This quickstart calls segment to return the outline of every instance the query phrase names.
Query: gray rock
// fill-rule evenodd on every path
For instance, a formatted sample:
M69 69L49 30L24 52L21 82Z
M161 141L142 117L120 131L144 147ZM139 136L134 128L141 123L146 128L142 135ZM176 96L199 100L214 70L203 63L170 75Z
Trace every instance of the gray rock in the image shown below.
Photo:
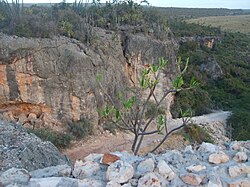
M202 177L200 177L200 176L196 174L188 173L189 174L181 175L180 177L184 183L191 185L196 186L200 185L202 181Z
M138 187L162 187L162 183L159 177L154 173L147 173L147 174L140 178L138 182Z
M85 179L81 180L78 180L78 187L104 187L106 186L104 182L100 180L90 179Z
M71 173L71 167L67 165L59 165L57 166L53 166L45 168L32 171L30 173L33 179L34 178L39 178L56 177L69 177Z
M185 147L184 151L185 153L189 153L193 154L194 152L194 151L191 145L189 145Z
M214 153L218 151L219 150L218 146L214 145L210 143L203 142L200 146L198 150L201 152L212 153Z
M109 166L107 170L106 177L108 181L113 181L119 183L125 183L127 182L133 177L134 173L134 168L129 164L120 160L117 161Z
M107 183L106 187L120 187L122 186L118 183L113 181L111 181Z
M224 153L225 152L219 151L220 152L209 155L209 160L207 160L211 163L215 164L219 164L223 163L228 162L230 158L229 157L229 156Z
M3 162L0 162L0 175L4 171L13 167L19 168L23 168L29 171L40 169L51 166L62 165L67 164L65 165L70 165L69 161L62 155L54 145L48 142L44 142L39 138L32 134L28 134L26 130L19 124L10 123L6 122L0 120L0 143L1 141L0 150L0 160Z
M248 157L246 153L244 152L237 152L234 157L233 159L238 162L246 162L248 159Z
M228 170L229 172L230 177L234 178L239 176L243 174L250 174L250 166L249 166L245 164L237 164L239 165L231 166L230 166Z
M169 180L169 181L174 179L176 176L174 172L164 160L160 160L157 166L157 169L160 175L162 175L165 179Z
M199 172L206 169L206 166L200 165L194 165L194 164L186 168L188 170L186 171L193 172Z
M154 160L151 158L149 158L139 163L136 169L136 174L137 176L141 176L147 173L152 172L153 172L153 171L155 167Z
M101 170L99 163L95 162L88 161L86 162L81 162L83 163L77 162L76 161L72 174L73 176L78 179L93 178L98 177L98 174L100 174Z
M84 161L99 162L100 162L101 157L102 159L103 154L98 154L92 153L94 154L90 154L84 158Z
M47 178L38 178L34 179L32 178L29 183L29 186L32 187L70 187L78 187L78 181L75 179L60 177L51 177Z
M1 183L5 186L9 185L10 184L18 184L23 185L28 184L29 181L31 177L27 170L23 169L12 168L8 170L1 174L0 179L0 185Z

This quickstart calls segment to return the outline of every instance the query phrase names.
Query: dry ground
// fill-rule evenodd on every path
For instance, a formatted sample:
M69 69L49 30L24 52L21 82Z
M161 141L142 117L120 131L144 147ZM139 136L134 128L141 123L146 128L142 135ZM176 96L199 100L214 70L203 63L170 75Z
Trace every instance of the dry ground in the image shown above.
M187 20L187 22L192 23L196 23L202 25L210 26L215 27L220 27L222 30L227 31L235 32L239 32L247 34L250 34L250 15L238 15L236 16L220 16L202 17L200 18Z
M88 155L92 153L106 153L118 151L126 151L130 152L131 147L133 139L133 134L118 132L116 135L106 132L103 133L96 136L92 136L87 139L73 142L71 147L62 151L66 155L70 158L73 162L78 159L82 159ZM225 122L228 117L229 117L231 113L222 111L217 111L217 112L201 116L193 117L192 120L196 123L201 123L203 124L217 122ZM177 133L170 136L165 142L158 150L158 152L168 149L183 149L189 142L184 139L182 135ZM155 135L147 136L144 141L141 148L140 154L144 154L148 152L157 145L158 141L163 137L157 134ZM180 119L175 120L168 120L169 126L169 130L182 124Z

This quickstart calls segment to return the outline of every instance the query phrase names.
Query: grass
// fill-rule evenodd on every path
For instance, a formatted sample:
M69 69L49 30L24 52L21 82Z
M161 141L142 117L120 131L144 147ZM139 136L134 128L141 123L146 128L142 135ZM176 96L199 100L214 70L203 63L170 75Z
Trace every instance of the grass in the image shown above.
M250 15L238 15L236 16L217 16L205 17L194 19L187 20L188 23L194 23L206 26L218 27L222 29L223 31L238 32L246 34L250 34Z

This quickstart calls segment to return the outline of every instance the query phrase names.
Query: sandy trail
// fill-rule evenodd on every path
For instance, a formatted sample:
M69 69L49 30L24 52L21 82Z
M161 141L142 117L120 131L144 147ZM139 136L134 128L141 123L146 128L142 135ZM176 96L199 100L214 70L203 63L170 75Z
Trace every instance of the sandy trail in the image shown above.
M77 141L73 143L71 147L62 151L66 155L73 161L78 159L82 159L86 156L92 153L104 153L118 151L126 151L130 152L131 147L133 140L133 134L129 133L123 133L119 132L115 135L111 135L113 134L107 133L101 134L97 136L91 136L86 140ZM213 113L200 116L193 117L192 120L195 123L200 124L204 124L216 122L220 122L225 123L227 119L231 114L231 112L223 111L217 111ZM153 144L154 141L162 138L162 135L155 134L157 135L151 135L146 137L141 147L143 151L148 145ZM174 128L179 127L182 123L182 119L171 119L167 121L169 131ZM174 140L170 143L177 143L183 144L182 140Z

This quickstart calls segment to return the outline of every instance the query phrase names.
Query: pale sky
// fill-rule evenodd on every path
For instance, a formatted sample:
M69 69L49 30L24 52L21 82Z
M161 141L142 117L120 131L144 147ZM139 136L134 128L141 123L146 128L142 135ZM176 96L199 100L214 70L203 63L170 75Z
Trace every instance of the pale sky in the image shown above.
M169 7L180 7L199 8L221 8L240 9L250 9L250 0L148 0L149 3L154 6ZM24 0L24 3L58 3L62 1L63 0ZM74 2L74 0L66 0L66 2L71 3L69 2ZM101 0L102 3L104 3L107 1L105 0ZM92 2L92 0L84 0L84 2L87 1ZM135 2L140 2L140 0L135 0Z

